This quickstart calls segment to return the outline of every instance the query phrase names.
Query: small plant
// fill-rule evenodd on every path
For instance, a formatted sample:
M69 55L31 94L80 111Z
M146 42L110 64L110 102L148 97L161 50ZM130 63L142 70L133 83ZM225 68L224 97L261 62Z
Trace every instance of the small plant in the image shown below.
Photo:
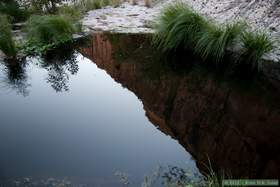
M212 23L207 25L209 26L204 31L200 33L199 38L196 44L195 48L195 52L199 55L205 60L211 58L216 62L220 62L224 57L226 53L226 51L228 47L233 45L233 42L237 40L242 33L242 29L243 31L245 27L245 24L239 23L229 24L225 26L217 26L216 24Z
M248 64L253 68L251 69L261 70L263 64L261 63L263 62L262 57L273 49L274 42L264 33L259 32L255 33L249 32L244 32L241 38L244 50L241 54L242 58L246 60Z
M207 27L208 23L203 17L196 13L184 4L177 4L166 8L163 13L155 27L156 31L153 41L158 47L164 51L176 50L179 46L183 46L185 48L190 48L196 41L199 33L203 31Z
M44 15L46 16L33 16L29 19L26 27L27 33L28 43L26 47L24 47L28 50L32 50L41 49L44 51L48 49L61 44L69 41L72 40L72 35L75 31L75 29L73 25L69 20L64 17L60 16L48 15Z
M11 58L15 58L17 52L15 44L12 37L11 26L9 22L8 21L7 16L1 15L0 16L0 26L1 24L0 31L0 49L7 57Z

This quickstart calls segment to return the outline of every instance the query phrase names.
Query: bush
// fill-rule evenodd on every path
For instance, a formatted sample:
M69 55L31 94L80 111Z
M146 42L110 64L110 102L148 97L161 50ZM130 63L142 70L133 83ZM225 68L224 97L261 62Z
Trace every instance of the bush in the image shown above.
M47 15L43 16L33 16L29 19L27 24L26 27L27 33L27 37L29 41L29 45L30 44L36 47L55 46L60 44L71 40L72 39L72 35L75 31L74 27L71 22L67 19L61 16Z
M4 54L8 56L9 57L15 57L16 55L17 50L16 49L15 44L12 38L11 26L9 22L8 21L7 16L1 15L0 16L0 26L1 24L0 31L0 50L4 52Z
M16 22L25 21L29 16L29 12L27 10L23 9L21 9L16 1L12 0L8 1L6 1L0 2L0 13L8 15L12 22Z
M259 70L261 69L263 64L261 63L263 62L262 57L273 49L274 42L264 33L259 32L255 33L248 32L244 32L241 39L242 41L243 46L243 50L241 54L242 58L246 60L246 64L247 63L254 69Z

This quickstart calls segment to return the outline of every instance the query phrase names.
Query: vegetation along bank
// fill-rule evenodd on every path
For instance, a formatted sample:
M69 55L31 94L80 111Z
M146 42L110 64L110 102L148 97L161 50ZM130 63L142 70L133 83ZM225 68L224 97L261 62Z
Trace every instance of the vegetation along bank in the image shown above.
M227 1L219 1L215 0L205 1L198 1L184 0L180 1L158 0L133 0L129 1L115 0L75 0L63 1L59 0L39 1L27 0L23 1L9 0L5 0L0 3L0 21L2 25L0 35L0 49L9 59L13 59L23 54L38 54L62 44L72 41L75 33L87 32L108 31L118 33L154 33L153 43L156 47L164 52L173 52L182 48L191 51L198 56L204 61L210 61L219 64L223 63L226 56L230 55L236 64L248 67L255 71L259 71L265 69L266 64L277 63L280 61L279 44L277 37L279 34L279 16L278 1L274 0L263 2L256 1L238 2L233 0ZM12 29L16 25L20 26L19 32Z

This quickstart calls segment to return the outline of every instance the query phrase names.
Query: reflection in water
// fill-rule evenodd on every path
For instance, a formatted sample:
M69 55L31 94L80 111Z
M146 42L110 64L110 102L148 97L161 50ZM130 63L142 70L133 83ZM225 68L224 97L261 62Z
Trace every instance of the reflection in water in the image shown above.
M193 63L193 59L175 58L179 65L171 64L172 60L157 55L143 36L129 35L116 35L94 34L88 47L80 48L81 53L93 61L82 57L79 53L69 49L52 52L38 59L29 58L24 62L1 63L1 74L2 82L0 102L0 138L0 184L26 183L35 186L39 180L44 182L43 186L53 182L57 183L73 181L73 184L87 183L91 186L121 186L113 174L118 170L129 174L128 179L123 174L119 175L125 183L129 178L129 186L139 186L143 181L143 176L161 164L174 165L179 167L169 167L145 179L145 183L155 183L159 186L163 183L180 184L184 181L199 177L186 177L183 163L187 162L191 175L195 175L197 170L188 152L192 155L201 172L207 172L206 166L209 158L214 171L223 171L236 178L274 178L279 176L280 158L280 125L280 107L279 92L261 81L245 89L234 82L222 81L202 69L181 67ZM21 94L5 93L7 85ZM55 94L54 90L58 92L70 91L65 94ZM67 176L72 179L63 180ZM177 140L185 149L178 145ZM75 79L69 79L74 75Z
M48 75L47 82L50 83L53 89L58 92L67 91L69 91L69 72L72 76L73 75L77 74L78 70L77 53L73 50L74 49L69 47L67 48L61 49L56 51L52 51L43 56L43 58L40 63L42 67L46 69L48 71Z
M150 123L145 114L142 103L137 96L113 80L105 71L100 69L93 63L79 53L74 51L67 54L60 50L61 54L51 53L41 58L31 57L26 59L26 64L16 64L24 66L20 72L26 72L13 75L13 77L21 77L22 82L28 84L29 96L25 97L15 92L6 93L6 88L0 86L0 140L0 186L50 186L56 184L67 186L95 186L118 187L122 186L117 176L114 175L117 170L129 174L129 186L141 186L144 176L153 171L157 165L170 165L188 167L193 172L198 172L191 157L177 142L158 130ZM12 71L8 65L1 67L1 76L8 76L8 72ZM168 127L163 125L162 128L167 128L165 133L169 134ZM64 92L59 94L55 92Z
M18 91L16 92L25 96L28 96L29 92L28 87L32 86L28 83L28 79L26 71L26 66L30 63L39 62L38 65L48 71L47 83L49 83L53 89L57 92L69 91L69 76L77 74L79 68L77 58L78 53L74 49L72 46L65 46L57 50L51 51L47 53L41 57L33 57L21 60L15 61L6 61L2 64L1 72L2 70L2 84L8 89L12 89Z
M29 88L30 86L30 84L28 82L28 77L26 71L26 61L24 60L18 61L12 60L14 61L5 61L2 63L0 63L1 69L1 78L0 82L1 86L2 86L8 90L14 90L19 94L23 95L24 96L28 96L29 94L28 86Z
M203 173L208 171L206 167L209 159L215 172L222 171L235 178L277 178L280 174L280 103L278 90L273 88L268 82L257 81L253 84L247 84L246 88L242 87L239 83L227 81L225 76L224 82L199 68L183 73L174 73L174 68L160 68L153 51L144 37L138 36L95 34L89 47L81 49L82 54L90 58L99 68L103 69L115 80L136 94L143 103L147 116L160 130L176 139L195 158L197 165ZM185 63L192 63L192 59L184 59ZM154 70L148 67L155 67Z

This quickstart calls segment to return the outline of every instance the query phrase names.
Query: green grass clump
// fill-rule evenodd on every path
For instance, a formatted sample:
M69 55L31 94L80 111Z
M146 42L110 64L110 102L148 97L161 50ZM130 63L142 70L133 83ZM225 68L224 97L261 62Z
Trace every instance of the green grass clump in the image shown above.
M183 46L186 48L190 48L196 41L198 37L198 33L203 32L209 23L200 15L196 13L184 4L176 4L165 9L158 22L155 27L156 33L153 40L154 44L164 51L176 50L179 46Z
M264 33L257 32L257 33L248 32L244 32L241 38L243 46L243 51L241 54L244 62L245 59L247 63L254 69L259 70L261 69L263 64L261 63L263 62L262 57L267 53L274 49L274 42Z
M26 24L27 37L29 42L27 43L35 49L41 48L46 49L66 42L72 40L72 35L75 31L75 29L71 21L70 21L66 18L62 16L49 15L46 15L42 16L32 16L28 21L27 26Z
M186 50L187 49L198 55L202 60L206 60L218 63L223 61L227 53L230 54L229 49L238 49L240 54L238 62L242 62L245 65L244 60L247 63L243 68L260 70L262 68L263 56L274 48L273 41L271 41L267 35L258 32L256 33L248 32L247 24L240 22L233 23L222 25L216 24L215 22L206 19L183 3L178 3L164 9L158 21L155 25L155 33L153 37L153 44L158 48L164 52L176 51L182 49ZM231 57L236 57L236 55L231 55ZM238 48L240 43L242 47Z
M9 22L8 21L7 16L1 15L0 16L0 26L1 24L0 31L0 50L3 51L4 54L11 58L15 57L17 52L15 44L12 38L11 26Z
M224 57L226 53L226 51L228 47L233 45L234 41L236 41L242 33L245 27L245 24L239 23L229 24L225 26L217 26L216 24L212 23L213 24L208 24L209 26L202 32L200 34L194 49L196 53L202 57L203 60L210 59L210 58L217 62L220 62Z

